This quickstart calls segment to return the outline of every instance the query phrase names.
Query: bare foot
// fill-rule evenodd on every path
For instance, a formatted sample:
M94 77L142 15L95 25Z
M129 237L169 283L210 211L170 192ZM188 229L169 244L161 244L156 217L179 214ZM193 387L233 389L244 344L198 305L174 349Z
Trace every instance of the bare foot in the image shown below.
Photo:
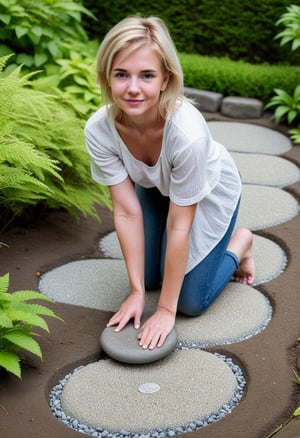
M252 284L254 281L255 271L255 267L253 255L253 235L251 231L245 228L241 228L236 231L232 236L227 249L237 255L240 261L239 267L235 272L233 276L233 281L248 285Z

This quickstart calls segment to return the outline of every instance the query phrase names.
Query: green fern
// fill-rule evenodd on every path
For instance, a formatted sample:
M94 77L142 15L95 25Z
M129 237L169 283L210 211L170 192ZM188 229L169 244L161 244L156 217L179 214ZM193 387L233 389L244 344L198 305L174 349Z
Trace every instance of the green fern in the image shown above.
M43 203L45 208L63 208L78 218L80 213L100 220L96 207L98 205L104 205L111 209L111 204L108 189L93 182L90 173L90 160L85 147L83 129L84 121L78 118L72 110L61 103L58 97L31 88L33 74L22 76L21 69L18 68L8 74L0 73L0 212L2 226L8 224L16 215L20 215L25 211ZM7 58L0 58L0 65L4 65Z
M33 338L38 335L32 331L34 326L49 332L48 324L41 315L59 319L61 320L52 310L40 304L27 303L27 301L36 300L41 300L49 302L53 302L50 298L35 291L28 290L22 291L17 291L13 293L8 293L9 279L8 273L0 277L0 366L20 378L21 377L20 356L18 353L20 349L26 350L42 359L42 352L38 342Z

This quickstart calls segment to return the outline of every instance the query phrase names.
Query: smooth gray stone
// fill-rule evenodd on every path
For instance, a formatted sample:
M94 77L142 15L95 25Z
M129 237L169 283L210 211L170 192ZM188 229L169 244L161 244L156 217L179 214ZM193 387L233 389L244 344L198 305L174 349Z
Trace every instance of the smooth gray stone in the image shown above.
M219 111L222 102L223 96L222 94L205 90L201 90L189 87L185 87L184 92L185 96L194 100L197 107L200 111L215 112Z
M162 347L157 347L152 350L145 350L139 346L137 337L138 333L138 330L134 328L132 323L130 322L124 329L117 333L114 331L115 327L111 327L105 328L100 337L100 344L102 348L111 358L121 362L133 364L143 364L153 362L163 358L173 350L177 342L177 335L175 327L171 332ZM142 318L141 325L149 318L150 314L146 313Z
M223 99L221 106L221 114L236 118L257 118L261 117L263 110L263 104L260 100L252 98L241 97L237 96L228 96Z

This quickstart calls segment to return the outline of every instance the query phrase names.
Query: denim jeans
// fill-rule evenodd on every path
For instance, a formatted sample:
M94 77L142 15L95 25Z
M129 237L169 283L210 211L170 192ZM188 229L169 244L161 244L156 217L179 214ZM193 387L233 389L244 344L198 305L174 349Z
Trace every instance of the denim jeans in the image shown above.
M233 231L238 213L239 207L239 203L233 215L229 226L225 234L221 240L205 258L189 272L185 275L180 294L178 304L178 311L186 315L195 316L200 314L205 311L220 294L231 279L239 264L239 260L234 253L227 251L227 247ZM155 289L161 286L163 276L166 247L166 224L169 207L169 198L164 196L155 188L146 189L136 184L136 192L140 202L143 211L145 239L145 283L146 289Z

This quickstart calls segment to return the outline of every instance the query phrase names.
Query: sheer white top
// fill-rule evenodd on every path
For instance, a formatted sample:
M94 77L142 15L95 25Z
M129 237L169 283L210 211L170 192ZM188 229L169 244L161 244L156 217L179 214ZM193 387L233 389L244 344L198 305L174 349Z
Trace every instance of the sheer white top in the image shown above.
M207 125L201 113L188 101L183 101L178 110L167 118L164 129L162 146L160 155L155 165L150 166L138 160L132 155L119 135L112 118L107 115L107 107L102 107L87 121L85 129L86 146L91 158L91 170L93 179L102 185L114 185L120 183L129 176L132 181L146 188L156 187L164 196L168 196L173 203L181 206L185 206L197 203L197 208L190 236L190 253L186 273L194 268L215 246L222 238L227 230L241 193L241 182L238 170L234 162L226 148L212 138Z

